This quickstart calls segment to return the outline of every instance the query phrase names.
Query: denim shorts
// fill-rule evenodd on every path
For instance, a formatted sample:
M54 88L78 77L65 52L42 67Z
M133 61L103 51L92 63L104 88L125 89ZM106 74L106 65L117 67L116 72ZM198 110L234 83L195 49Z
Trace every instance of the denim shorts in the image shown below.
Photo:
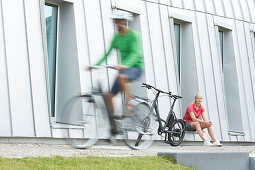
M130 68L129 68L123 71L120 71L119 74L124 74L128 76L129 82L131 82L139 78L142 72L142 69L137 67L132 67ZM111 93L115 94L115 95L120 91L120 87L119 82L117 77L116 79L113 86L111 90Z
M196 131L196 128L192 128L191 126L191 122L187 123L186 122L185 129L187 131Z

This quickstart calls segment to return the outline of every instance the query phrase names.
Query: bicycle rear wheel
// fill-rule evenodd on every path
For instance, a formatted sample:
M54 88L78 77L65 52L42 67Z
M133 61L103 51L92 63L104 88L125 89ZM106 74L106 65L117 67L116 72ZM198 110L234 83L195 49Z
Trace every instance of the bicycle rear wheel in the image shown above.
M135 115L128 117L125 118L123 122L124 126L124 140L128 147L135 150L146 149L152 145L154 138L155 133L156 135L155 127L156 127L155 123L156 123L154 115L150 113L150 108L148 104L144 102L145 103L140 103L135 106Z
M98 117L99 109L94 99L89 95L84 95L82 96L78 96L74 98L73 98L65 105L63 113L64 115L68 115L69 119L68 125L67 126L68 136L69 137L65 138L67 143L76 148L83 149L87 148L95 144L98 140L98 121ZM76 114L82 115L78 118L74 119L74 115L78 115Z
M169 131L174 132L176 133L168 133L168 137L169 143L171 146L176 146L180 145L183 140L183 139L185 135L185 124L183 120L179 119L178 120L174 120L169 129Z

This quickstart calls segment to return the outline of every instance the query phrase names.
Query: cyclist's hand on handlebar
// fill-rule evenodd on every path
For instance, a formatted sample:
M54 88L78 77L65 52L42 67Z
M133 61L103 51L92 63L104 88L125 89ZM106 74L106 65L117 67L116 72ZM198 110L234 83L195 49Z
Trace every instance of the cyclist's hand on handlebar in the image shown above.
M122 71L123 71L127 69L128 67L124 65L119 65L115 67L117 69L115 70Z
M88 66L84 69L87 71L91 71L92 70L92 66Z

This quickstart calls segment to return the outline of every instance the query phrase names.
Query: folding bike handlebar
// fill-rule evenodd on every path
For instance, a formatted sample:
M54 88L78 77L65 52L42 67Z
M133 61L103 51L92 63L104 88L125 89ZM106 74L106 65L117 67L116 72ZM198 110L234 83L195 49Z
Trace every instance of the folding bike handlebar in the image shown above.
M154 86L144 83L142 83L142 87L146 87L148 89L153 89L160 93L166 94L170 96L169 97L177 99L180 98L182 98L182 96L174 95L170 92L166 92L156 88Z

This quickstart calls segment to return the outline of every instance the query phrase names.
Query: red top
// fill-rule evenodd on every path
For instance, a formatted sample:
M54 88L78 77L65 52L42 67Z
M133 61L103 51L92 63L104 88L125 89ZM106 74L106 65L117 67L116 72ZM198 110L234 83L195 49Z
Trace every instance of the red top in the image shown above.
M191 104L187 107L187 108L186 112L183 118L184 121L185 119L186 123L193 122L193 121L189 113L192 112L193 112L196 118L198 119L205 110L203 106L201 104L200 107L197 111L196 109L196 105L197 104L193 103Z

